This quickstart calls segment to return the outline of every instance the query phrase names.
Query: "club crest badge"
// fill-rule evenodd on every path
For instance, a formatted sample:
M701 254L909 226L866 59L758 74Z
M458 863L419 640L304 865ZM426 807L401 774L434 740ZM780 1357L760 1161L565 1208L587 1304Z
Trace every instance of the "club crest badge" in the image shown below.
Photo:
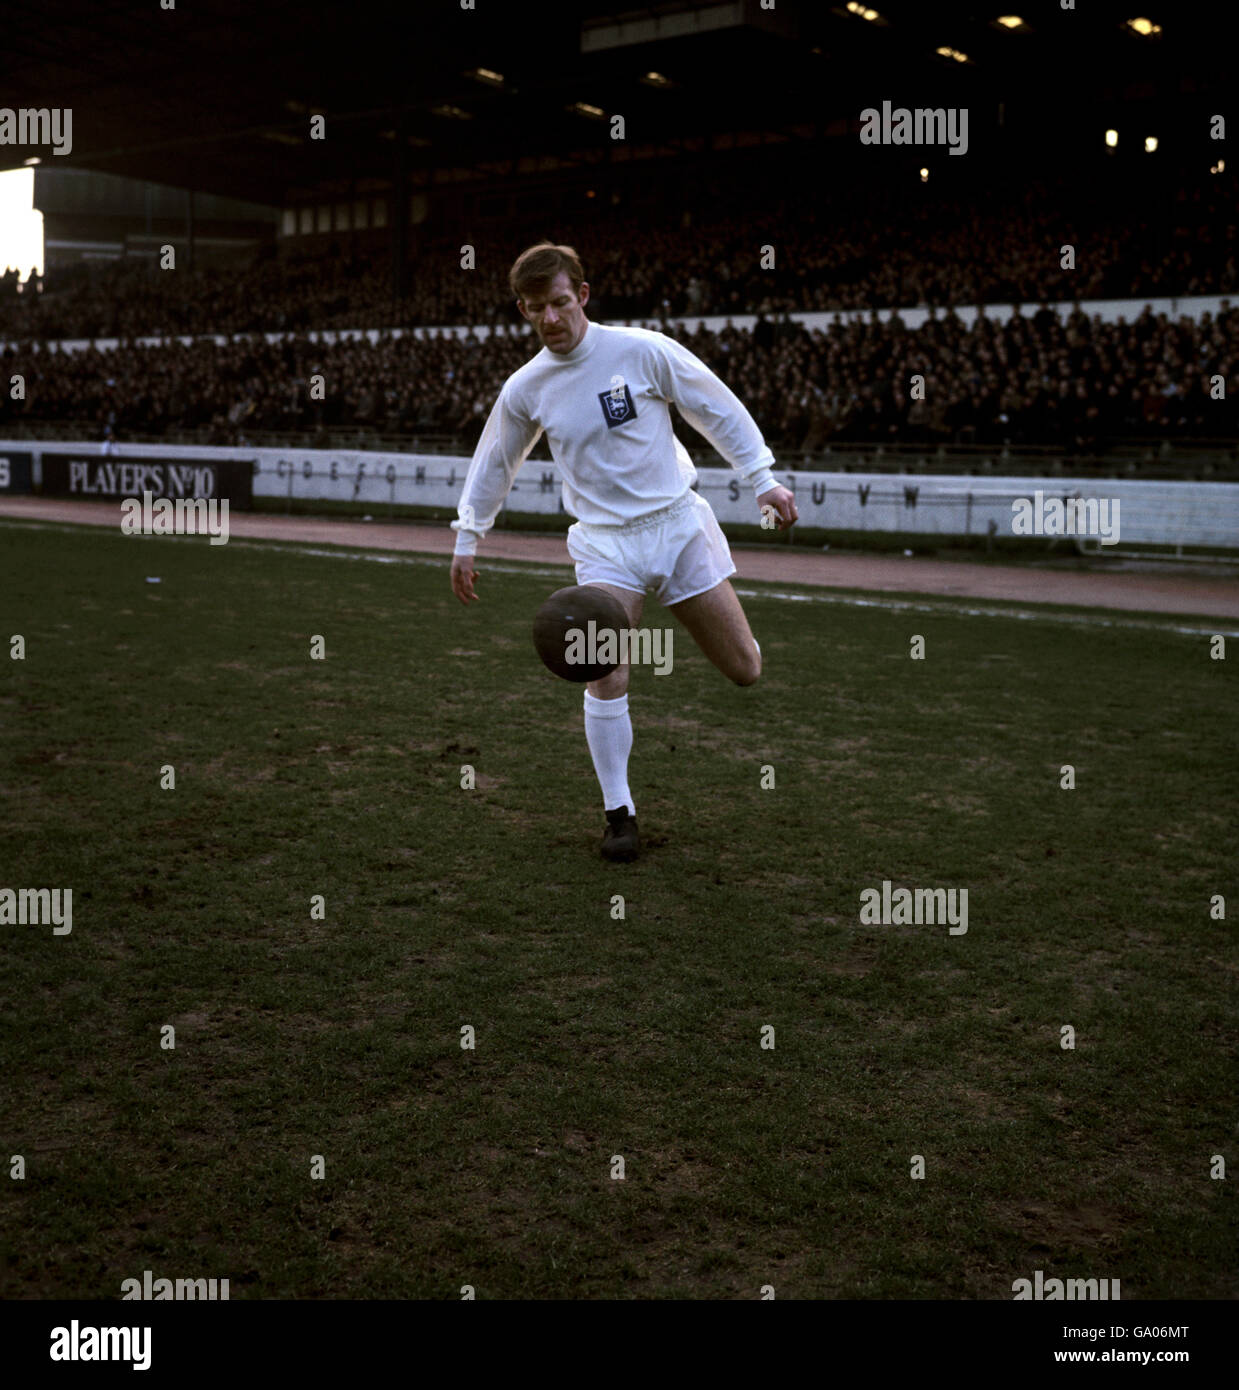
M606 423L609 430L636 417L636 412L628 386L624 384L602 392L598 396Z

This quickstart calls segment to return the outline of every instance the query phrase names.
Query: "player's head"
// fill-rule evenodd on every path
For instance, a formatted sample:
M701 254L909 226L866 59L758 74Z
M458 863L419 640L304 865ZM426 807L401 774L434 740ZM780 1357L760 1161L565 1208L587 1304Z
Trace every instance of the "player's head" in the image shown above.
M587 321L584 310L589 298L589 288L580 261L573 247L545 242L530 247L519 256L510 271L509 282L523 317L530 322L545 347L556 353L568 353L579 344L586 330Z

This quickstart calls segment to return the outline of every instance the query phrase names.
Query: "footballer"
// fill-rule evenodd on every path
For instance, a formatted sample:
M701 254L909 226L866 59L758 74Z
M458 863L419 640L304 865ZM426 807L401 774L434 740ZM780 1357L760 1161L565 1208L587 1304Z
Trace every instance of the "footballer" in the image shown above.
M781 530L799 518L793 493L774 481L772 454L746 407L708 367L677 341L655 330L594 324L585 315L590 293L579 258L571 246L539 243L518 256L508 278L519 308L541 341L543 349L507 379L484 427L461 492L450 583L461 603L476 601L474 559L479 541L491 528L520 468L543 432L562 476L564 509L576 519L566 534L579 585L599 585L617 598L635 629L649 589L678 618L710 661L736 685L753 685L763 669L760 650L729 577L737 571L711 505L693 490L697 470L672 429L671 401L753 490L759 513L770 507ZM635 805L627 775L633 735L628 699L629 666L623 663L601 679L587 683L584 698L585 736L603 797L605 828L600 851L609 860L632 860L640 850Z

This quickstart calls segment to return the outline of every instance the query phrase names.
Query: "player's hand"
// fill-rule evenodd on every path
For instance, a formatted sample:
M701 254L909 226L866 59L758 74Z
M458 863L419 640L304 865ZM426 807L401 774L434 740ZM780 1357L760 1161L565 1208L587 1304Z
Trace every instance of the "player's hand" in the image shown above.
M781 486L777 486L758 496L757 501L759 508L763 514L763 526L768 526L765 509L770 508L774 514L775 524L779 530L785 529L796 522L799 516L793 491Z
M462 603L467 604L472 601L481 601L473 588L477 575L472 556L453 556L450 574L451 585L453 592Z

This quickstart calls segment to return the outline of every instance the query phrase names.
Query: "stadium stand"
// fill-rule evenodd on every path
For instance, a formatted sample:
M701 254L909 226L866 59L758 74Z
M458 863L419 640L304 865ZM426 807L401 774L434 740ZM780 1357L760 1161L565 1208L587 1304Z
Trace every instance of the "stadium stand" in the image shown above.
M1041 184L978 202L962 195L931 196L895 211L889 189L869 189L841 204L819 199L801 205L775 194L759 214L712 216L684 235L680 214L653 220L631 214L589 219L581 250L597 297L595 312L614 318L797 312L1231 293L1236 289L1239 245L1234 217L1239 181L1229 174L1193 187L1174 185L1150 206L1126 193ZM547 234L546 218L479 231L465 224L417 242L408 295L392 304L387 251L350 253L330 240L315 255L265 255L243 267L160 270L153 259L78 264L48 275L43 293L0 294L0 340L41 340L173 334L482 325L516 320L505 276L516 249ZM1063 270L1058 263L1064 225L1088 225L1077 246L1077 269ZM460 247L477 243L477 269L460 272ZM761 268L760 246L778 247L775 266Z
M949 310L913 332L899 319L856 318L809 331L789 316L716 331L666 325L744 397L773 447L811 456L833 445L1046 446L1076 457L1098 457L1120 441L1183 441L1234 438L1237 423L1233 399L1211 399L1211 382L1232 375L1239 355L1239 315L1224 302L1223 312L1194 319L1142 312L1130 322L1108 323L1077 311L1062 321L1048 308L1013 315L1005 324L981 315L970 326ZM345 428L353 442L438 437L471 448L502 382L535 347L527 335L505 329L485 337L437 332L347 336L330 344L292 333L272 342L262 335L68 351L6 349L5 376L21 369L29 384L24 402L0 397L0 428L10 435L41 426L116 437L230 443L296 435L327 442ZM323 401L311 400L309 380L319 372L333 385ZM917 372L927 377L926 399L912 400L907 384Z
M764 156L756 165L739 155L702 161L689 188L675 164L617 184L606 207L575 173L550 181L533 210L515 194L429 221L409 236L409 260L396 277L388 232L280 236L244 258L195 263L174 234L182 260L171 274L150 254L53 265L40 283L0 282L0 341L6 374L27 379L25 399L0 398L0 427L8 436L454 451L472 449L501 383L533 349L505 279L515 251L544 235L570 236L585 258L594 320L656 323L684 341L744 398L773 447L811 467L838 467L840 454L915 468L1019 449L1033 466L1176 476L1228 477L1237 468L1235 407L1216 388L1234 374L1238 321L1225 298L1216 311L1161 308L1176 296L1225 296L1237 287L1236 174L1176 173L1166 182L1065 173L1030 182L1016 175L978 197L974 182L932 188L854 177L803 189L796 155ZM1131 301L1117 322L1078 307L1101 300ZM952 311L1015 304L1009 320ZM309 380L318 372L331 384L323 401L311 399ZM702 439L684 428L684 443L702 458ZM924 400L909 390L915 373L926 377ZM1063 242L1071 243L1075 266L1063 268ZM806 325L802 315L838 315Z

